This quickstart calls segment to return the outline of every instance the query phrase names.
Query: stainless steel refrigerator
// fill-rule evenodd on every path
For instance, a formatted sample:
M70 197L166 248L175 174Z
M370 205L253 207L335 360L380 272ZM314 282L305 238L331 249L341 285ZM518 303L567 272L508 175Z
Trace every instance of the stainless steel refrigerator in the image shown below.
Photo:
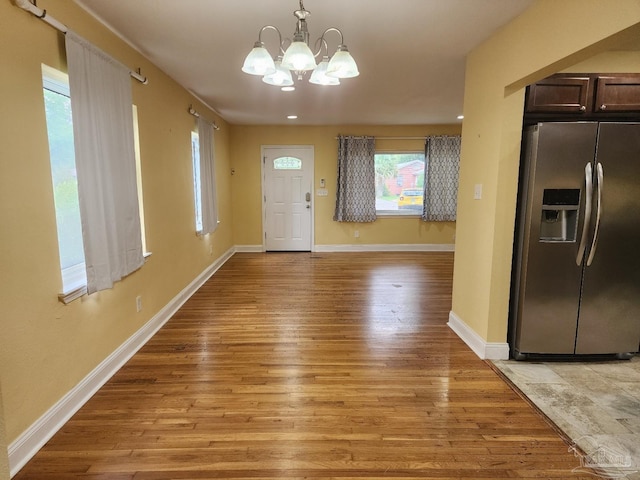
M638 351L640 340L640 123L546 122L527 128L524 139L512 291L510 337L513 357L521 359L537 354L572 355L612 354L626 359Z

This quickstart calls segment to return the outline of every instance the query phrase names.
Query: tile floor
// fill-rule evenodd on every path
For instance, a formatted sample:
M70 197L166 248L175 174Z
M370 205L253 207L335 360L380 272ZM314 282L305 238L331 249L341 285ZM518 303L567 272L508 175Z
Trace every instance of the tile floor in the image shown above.
M599 466L602 478L640 479L640 356L627 361L578 362L520 362L512 360L494 361L495 366L586 454L582 463Z

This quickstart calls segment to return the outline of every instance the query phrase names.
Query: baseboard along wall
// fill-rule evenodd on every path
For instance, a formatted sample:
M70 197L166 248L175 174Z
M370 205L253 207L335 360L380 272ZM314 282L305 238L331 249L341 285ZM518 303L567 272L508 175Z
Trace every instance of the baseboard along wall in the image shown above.
M449 315L449 320L447 324L481 359L496 360L503 360L509 358L509 347L508 343L496 342L487 342L476 332L464 322L461 318L451 311Z
M199 275L133 335L103 361L60 400L54 405L14 441L8 447L10 473L12 478L76 412L121 368L179 309L235 252L235 247L227 251Z

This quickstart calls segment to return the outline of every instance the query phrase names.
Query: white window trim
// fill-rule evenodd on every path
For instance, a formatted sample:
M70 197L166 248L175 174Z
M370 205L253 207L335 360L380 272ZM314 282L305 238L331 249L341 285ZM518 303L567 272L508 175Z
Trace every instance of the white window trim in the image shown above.
M86 268L85 263L81 263L63 270L63 275L66 279L65 285L68 285L68 288L58 295L59 301L66 305L81 297L87 293L86 276ZM151 256L153 252L145 252L143 255L146 263Z

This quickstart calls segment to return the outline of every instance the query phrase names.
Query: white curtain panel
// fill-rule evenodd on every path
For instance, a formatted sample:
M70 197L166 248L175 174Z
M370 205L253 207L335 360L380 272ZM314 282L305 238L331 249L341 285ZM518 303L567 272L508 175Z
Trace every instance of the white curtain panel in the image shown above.
M218 222L218 218L216 198L214 158L214 129L212 124L201 117L198 117L198 125L200 157L200 178L202 221L202 234L206 234L214 232L217 228Z
M461 140L461 136L429 136L427 140L425 150L425 179L424 204L422 218L426 221L456 221L457 199L459 177L459 167Z
M82 38L70 31L66 35L66 45L75 147L76 164L87 277L87 293L91 293L112 287L114 283L142 266L144 262L143 256L136 179L131 85L130 70Z
M376 220L375 191L375 138L370 136L364 137L358 137L338 136L338 178L336 196L336 206L333 220L341 222L372 222Z

